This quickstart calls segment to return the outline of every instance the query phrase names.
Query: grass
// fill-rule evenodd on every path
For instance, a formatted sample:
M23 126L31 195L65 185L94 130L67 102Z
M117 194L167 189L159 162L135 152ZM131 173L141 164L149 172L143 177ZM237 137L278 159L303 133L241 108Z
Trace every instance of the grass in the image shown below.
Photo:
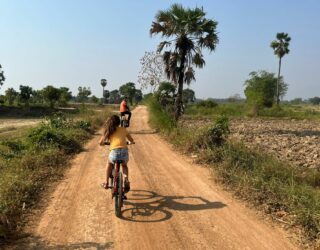
M91 138L93 131L101 126L109 112L108 110L103 112L98 113L88 109L84 109L79 114L79 116L72 119L60 113L47 119L43 123L32 128L28 128L27 131L21 132L20 136L12 136L2 137L0 143L0 237L5 238L11 233L15 233L19 228L22 215L37 202L41 194L48 184L62 176L64 171L68 165L68 160L75 154L81 151L85 141Z
M302 228L306 239L311 242L316 246L320 248L320 172L316 170L307 170L301 171L301 169L293 167L289 163L280 161L274 157L248 148L241 143L228 140L219 145L212 144L210 140L210 131L214 131L215 125L210 125L207 127L196 130L178 126L174 128L167 129L163 124L167 124L171 120L163 121L164 114L160 120L157 113L153 113L154 107L150 107L150 112L152 124L157 124L158 127L162 127L165 137L179 149L189 154L191 153L198 156L197 161L202 164L208 164L214 171L218 181L229 187L237 195L242 198L259 207L269 214L284 221L294 227Z

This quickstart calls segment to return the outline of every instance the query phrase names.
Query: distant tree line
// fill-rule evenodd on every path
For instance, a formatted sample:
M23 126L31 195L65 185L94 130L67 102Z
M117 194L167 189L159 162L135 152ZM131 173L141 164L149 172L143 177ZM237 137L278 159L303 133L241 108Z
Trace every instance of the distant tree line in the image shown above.
M0 95L0 104L12 106L13 105L29 107L31 105L35 106L36 105L49 106L47 107L53 108L57 106L66 106L69 102L92 103L100 104L105 103L117 104L120 103L123 97L127 97L130 103L136 102L140 102L143 97L141 90L135 88L135 83L129 82L110 92L107 90L104 91L104 100L98 98L92 94L90 87L85 87L79 86L77 95L73 96L71 91L67 87L63 87L57 88L51 85L49 85L40 90L36 90L29 86L25 85L20 85L18 91L13 88L9 88L5 90L4 95Z

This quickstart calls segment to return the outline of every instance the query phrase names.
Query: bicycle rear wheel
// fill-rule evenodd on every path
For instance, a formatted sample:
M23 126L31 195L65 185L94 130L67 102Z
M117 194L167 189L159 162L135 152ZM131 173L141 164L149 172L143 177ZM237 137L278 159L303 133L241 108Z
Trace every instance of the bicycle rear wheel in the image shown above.
M123 184L123 179L122 172L119 172L118 176L117 185L117 195L115 197L115 213L117 217L120 217L121 215L121 210L123 199L122 194L123 196L123 192L122 188Z

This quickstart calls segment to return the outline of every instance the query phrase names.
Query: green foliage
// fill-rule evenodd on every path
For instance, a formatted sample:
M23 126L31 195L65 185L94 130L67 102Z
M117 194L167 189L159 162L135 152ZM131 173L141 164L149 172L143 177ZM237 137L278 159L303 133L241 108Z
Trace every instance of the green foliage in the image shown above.
M91 98L91 101L96 104L99 102L99 98L97 98L94 94Z
M89 86L88 88L86 87L80 87L82 86L78 87L78 92L77 99L80 101L78 102L84 103L87 99L88 101L88 97L91 95L91 91Z
M309 101L311 104L315 105L319 105L320 103L320 97L312 97L314 98L310 98Z
M194 142L192 142L192 147L194 148L195 147L199 149L203 149L215 147L223 145L227 138L230 132L228 118L224 116L221 116L216 119L215 123L202 131L196 138Z
M188 89L184 89L182 93L182 99L184 104L192 103L194 102L196 98L195 97L195 93L192 89L186 88Z
M218 105L215 101L208 99L210 100L202 100L197 103L196 104L197 107L204 108L214 108L218 106Z
M136 89L134 99L135 103L138 103L142 101L143 97L142 91L140 89Z
M148 106L149 111L150 115L150 123L157 128L162 130L163 132L168 133L172 131L176 126L176 123L171 115L164 110L162 108L158 101L152 96L151 96L146 100L145 101Z
M266 107L271 107L276 99L277 83L277 78L271 73L264 71L258 72L252 72L249 74L250 78L244 82L245 88L244 92L246 96L248 104L255 105L259 107L263 106ZM284 83L281 77L279 88L280 93L280 97L283 97L286 93L288 88L286 83Z
M5 92L5 98L6 102L10 105L14 105L13 104L16 99L18 95L18 92L16 91L12 88L8 88Z
M155 99L156 99L163 109L170 113L173 113L174 107L173 107L175 98L174 100L175 87L172 83L168 82L161 82L159 86L157 91L154 94Z
M19 98L20 96L20 101L24 103L27 108L29 105L29 101L31 97L33 92L32 88L28 86L20 85L19 90L20 88Z
M61 92L59 89L54 87L50 85L49 85L42 89L42 93L44 100L49 104L52 109L57 101L58 102L60 98Z
M121 96L120 95L119 90L115 89L116 90L112 90L110 93L109 99L109 103L115 104L119 104L121 100Z
M72 92L68 90L70 89L66 87L61 87L59 88L60 94L59 99L58 101L60 106L64 106L68 104L67 103L71 100L72 96Z
M127 97L127 98L132 106L133 102L133 100L135 96L136 91L135 84L136 83L130 82L129 82L125 84L121 86L120 85L119 92L122 96L123 97Z

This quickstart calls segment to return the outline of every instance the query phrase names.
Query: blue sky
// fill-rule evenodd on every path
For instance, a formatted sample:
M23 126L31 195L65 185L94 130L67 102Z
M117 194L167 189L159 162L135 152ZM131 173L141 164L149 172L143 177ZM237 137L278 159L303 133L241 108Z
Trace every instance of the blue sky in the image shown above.
M172 3L181 3L187 7L203 6L208 18L218 21L218 29L220 41L215 52L205 53L206 67L196 72L196 81L189 86L194 89L198 98L216 97L223 98L238 93L243 96L243 84L251 71L264 70L277 73L278 61L269 45L275 38L276 32L287 32L291 37L290 54L285 56L283 60L282 74L289 87L286 99L298 97L307 98L320 95L320 1L314 0L267 0L246 0L202 1L108 0L0 0L0 60L7 79L0 90L0 95L8 87L18 88L21 83L39 89L49 84L69 87L76 95L78 86L89 86L95 95L100 96L102 92L99 79L106 78L108 82L107 89L112 90L129 81L137 83L140 66L139 60L146 51L154 51L161 38L150 37L149 30L157 10L169 8Z

